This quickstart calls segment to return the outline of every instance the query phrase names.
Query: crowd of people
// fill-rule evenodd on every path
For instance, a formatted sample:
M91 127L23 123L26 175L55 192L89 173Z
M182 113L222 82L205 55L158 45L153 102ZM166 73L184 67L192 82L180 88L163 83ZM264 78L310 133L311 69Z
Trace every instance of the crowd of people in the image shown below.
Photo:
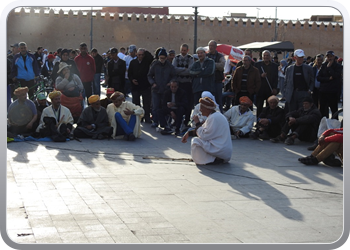
M59 48L54 53L39 46L34 54L29 51L25 42L12 44L12 51L7 57L8 111L8 137L25 136L32 136L36 138L49 137L54 141L84 138L100 139L111 138L133 141L142 135L141 123L149 124L163 135L173 134L181 137L184 144L191 136L191 155L196 164L207 164L229 161L232 153L232 140L243 138L269 140L274 143L283 142L290 146L297 140L317 143L311 156L298 159L302 163L310 165L323 161L335 152L342 158L342 128L326 132L318 139L319 125L322 118L329 119L330 110L333 117L337 115L339 103L342 97L342 59L336 57L333 51L328 51L324 54L316 55L313 62L309 62L302 49L295 50L291 58L278 61L278 57L267 50L261 52L261 60L252 57L252 51L247 48L241 61L236 64L217 51L217 41L210 40L207 48L197 47L195 55L189 55L189 45L181 44L178 56L173 49L167 51L164 47L158 47L154 53L132 44L126 49L113 47L101 55L95 47L89 52L86 43L81 43L78 50ZM45 93L37 93L37 79L41 74L50 79L54 88L46 97ZM106 98L101 99L101 86L106 87ZM281 101L285 102L284 108L278 105ZM254 104L256 108L256 114L252 113ZM281 93L281 100L276 96ZM131 102L128 98L131 93Z

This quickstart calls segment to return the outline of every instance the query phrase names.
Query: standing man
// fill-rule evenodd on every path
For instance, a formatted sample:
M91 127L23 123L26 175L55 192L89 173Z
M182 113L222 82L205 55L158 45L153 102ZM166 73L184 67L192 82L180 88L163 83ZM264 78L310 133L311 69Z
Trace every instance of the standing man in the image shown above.
M125 81L125 91L123 92L125 96L129 96L128 95L131 91L131 83L128 77L128 71L130 64L130 63L132 60L137 58L137 49L136 45L130 45L128 49L129 53L128 55L122 58L125 62L126 64Z
M27 51L27 44L24 42L20 42L19 45L20 53L16 54L13 59L11 73L11 77L13 82L20 82L21 87L28 87L29 91L28 93L29 99L33 98L35 87L34 89L35 84L34 79L40 75L40 70L37 62L34 55L28 52Z
M40 69L43 65L43 47L39 46L37 49L37 50L34 55L37 61L38 65L38 66Z
M316 61L312 67L313 71L314 79L314 85L313 89L312 96L314 103L314 104L319 110L319 93L320 83L317 79L317 77L319 73L324 59L324 55L322 54L318 54L316 57Z
M12 53L7 56L7 58L11 60L11 64L13 61L13 59L16 54L20 52L19 45L20 44L16 43L12 45L11 46Z
M215 64L215 93L213 93L215 97L221 111L222 113L222 93L223 87L224 73L225 59L224 55L220 53L216 50L217 46L217 42L215 40L211 40L208 44L209 48L209 52L206 56L214 60Z
M180 54L175 56L175 57L172 63L175 68L177 76L176 80L179 84L179 88L185 91L187 98L187 104L184 123L187 126L190 121L190 116L193 108L193 104L192 81L192 77L190 74L190 69L192 66L194 62L194 60L192 56L188 54L189 48L190 47L186 44L182 44L180 47Z
M142 100L143 104L142 106L145 112L144 119L146 123L151 123L150 115L151 111L151 88L150 84L148 80L148 74L150 66L153 60L152 54L147 51L143 48L139 48L137 52L137 59L132 60L130 63L128 73L128 77L131 83L132 101L135 105L141 106L140 98L142 95Z
M259 71L256 67L252 66L252 60L250 56L245 55L243 58L243 65L237 68L234 73L232 79L232 86L231 88L235 94L234 105L239 105L239 101L240 97L244 96L248 96L250 100L254 100L254 94L258 93L261 84L261 80L260 76ZM252 111L252 105L251 108Z
M108 88L114 88L115 91L119 91L120 92L125 93L125 80L126 64L124 60L123 60L118 57L118 49L115 48L111 48L110 53L111 51L111 60L108 62L107 67L108 84Z
M248 57L253 58L253 55L252 50L248 49L247 48L244 52L245 57L246 56L250 56ZM243 65L243 58L242 61L238 62L236 66L237 69L238 67ZM251 61L251 65L254 66L255 66L255 63L253 59Z
M313 90L314 82L314 76L313 72L312 67L304 63L304 57L305 55L303 50L297 49L294 53L295 60L295 64L288 67L285 72L285 96L286 102L288 107L286 112L291 112L300 109L303 105L303 101L306 97L310 97Z
M257 116L258 118L263 108L265 100L266 102L266 106L268 106L268 104L267 99L272 95L276 95L279 91L278 89L277 91L278 81L278 65L272 62L271 59L271 55L270 51L266 50L262 52L263 57L263 61L260 61L255 64L255 67L259 70L261 78L261 86L259 91L256 96Z
M56 63L61 61L61 56L62 48L58 48L56 52L58 54L54 55L56 56L54 62L53 60L53 65L57 64Z
M327 118L329 117L329 108L331 109L332 115L338 110L338 106L339 94L337 94L341 91L342 81L342 73L343 69L342 65L335 61L335 56L333 51L327 51L326 55L327 59L323 64L317 77L317 80L320 82L319 95L320 108L321 114Z
M94 80L94 76L96 72L96 69L95 62L92 56L89 55L86 43L81 43L80 46L80 53L74 60L80 73L80 78L83 84L85 91L85 95L87 99L92 95L92 88Z
M167 60L167 53L164 47L159 50L158 57L159 59L154 60L150 68L148 75L148 80L152 87L152 114L153 122L152 127L158 127L159 122L158 111L161 107L162 99L163 101L164 92L170 88L170 82L175 81L176 73L174 66Z
M171 63L173 64L173 61L175 57L175 50L171 49L168 51L168 53L167 60Z
M7 75L8 85L7 85L8 101L9 101L8 106L11 102L11 98L15 97L16 98L14 94L13 93L15 89L15 87L12 80L11 73L13 63L14 55L15 55L20 52L18 43L14 43L16 44L11 45L11 49L12 53L7 56Z
M96 70L94 77L93 90L93 94L96 95L100 96L101 92L100 82L101 76L102 70L103 72L104 61L102 57L98 52L96 48L93 48L91 51L91 56L94 58Z
M193 86L192 84L194 105L198 104L200 98L203 91L208 91L214 95L215 91L215 61L206 56L205 49L202 47L198 47L196 50L199 60L193 63L192 67L190 69L190 74L193 78Z

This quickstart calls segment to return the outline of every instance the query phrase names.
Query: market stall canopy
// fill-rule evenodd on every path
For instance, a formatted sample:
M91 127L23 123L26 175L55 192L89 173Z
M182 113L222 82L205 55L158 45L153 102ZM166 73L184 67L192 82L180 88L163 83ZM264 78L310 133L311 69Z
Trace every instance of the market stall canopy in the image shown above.
M237 63L242 60L244 54L243 50L240 49L231 45L223 44L218 44L216 50L221 53L225 55L229 58L231 62ZM209 47L207 46L203 48L207 51L205 52L208 53L209 49Z
M248 49L252 50L253 51L257 51L261 52L265 50L269 50L271 52L285 52L283 51L289 52L293 52L294 50L294 46L292 42L288 41L276 41L272 42L255 42L239 46L237 47L243 50Z

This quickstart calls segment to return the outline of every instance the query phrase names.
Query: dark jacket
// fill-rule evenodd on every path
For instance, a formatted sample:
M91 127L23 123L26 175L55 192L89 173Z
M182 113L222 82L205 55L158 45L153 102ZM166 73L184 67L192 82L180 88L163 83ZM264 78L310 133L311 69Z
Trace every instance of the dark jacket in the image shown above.
M282 124L283 126L285 120L285 116L284 109L278 106L274 109L271 109L269 106L264 108L263 109L258 118L258 122L260 118L266 118L270 120L271 122L271 124L279 124L282 128ZM280 132L279 130L278 132Z
M269 69L269 73L264 70L267 74L268 82L266 79L261 77L261 85L260 89L257 94L257 96L270 96L271 94L271 90L269 86L270 83L270 85L272 89L277 89L278 83L278 65L272 62L270 62L269 66L268 64ZM255 67L259 69L260 75L263 73L262 67L263 69L264 67L263 64L266 64L262 61L258 61L260 62L255 63Z
M261 79L259 71L256 67L252 66L250 66L248 70L247 83L247 90L251 96L252 95L258 93L259 90L261 85ZM236 68L232 78L232 82L231 87L234 93L236 94L241 91L241 85L244 68L243 66Z
M138 59L131 60L128 71L128 77L131 83L132 90L144 90L150 88L150 84L148 80L148 74L150 67L151 62L153 61L153 56L152 59L147 59L143 58L143 59L140 63ZM135 78L138 82L138 85L133 84L132 80L134 80Z
M159 60L155 60L151 65L148 75L148 80L150 84L152 86L155 82L157 86L154 88L152 88L152 91L158 93L162 94L167 90L170 88L166 85L172 81L175 81L176 77L176 73L175 68L167 59L163 65Z
M193 93L205 91L208 91L212 93L215 93L215 64L214 60L210 59L211 58L206 57L203 62L203 66L202 67L199 60L195 62L192 66L190 70L190 75L194 76L193 81L192 89L193 87Z
M110 60L107 65L108 79L108 87L113 87L113 77L117 76L119 79L120 83L124 86L125 82L125 75L126 67L126 63L124 60L120 59L118 59L117 63L117 67L115 70L114 67L115 63L114 60Z
M104 61L103 57L99 54L98 54L94 57L93 57L95 61L96 69L96 74L102 73L103 71Z
M341 65L336 62L332 62L334 63L330 66L332 67L327 67L328 62L324 62L321 67L321 69L317 77L317 79L320 83L320 85L319 92L337 93L340 91L342 82L342 73L343 69L342 65ZM332 80L330 80L330 77L332 77Z
M222 58L225 56L217 51L213 54L207 53L206 56L214 60L215 64L220 63L221 58ZM224 77L223 70L225 69L220 70L216 68L215 69L215 83L219 83L223 81Z
M185 109L186 109L188 101L187 100L187 96L185 91L179 88L178 88L176 93L175 94L175 101L176 107L182 107ZM167 102L171 102L172 100L172 92L170 89L165 91L163 100L162 101L162 108L165 109L167 108Z
M75 60L69 59L66 61L60 60L62 61L58 62L56 62L53 68L51 76L51 78L55 83L56 78L58 77L58 73L57 72L59 69L59 63L62 62L64 62L71 66L70 69L70 71L72 75L75 74L79 76L80 78L80 73L74 61Z
M312 125L313 129L318 130L318 127L322 116L320 112L314 104L313 104L309 110L305 111L304 112L304 108L301 108L297 110L287 113L285 117L287 122L288 120L289 122L289 117L293 117L297 119L296 120L297 125L301 125L308 124Z

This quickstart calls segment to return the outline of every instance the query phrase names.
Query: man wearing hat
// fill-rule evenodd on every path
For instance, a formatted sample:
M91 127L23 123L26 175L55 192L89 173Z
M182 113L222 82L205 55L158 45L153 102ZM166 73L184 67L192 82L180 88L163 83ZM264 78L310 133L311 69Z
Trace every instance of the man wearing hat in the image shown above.
M100 97L97 95L91 95L88 100L90 105L84 109L76 125L78 125L74 131L74 136L80 138L88 138L97 139L101 140L112 135L113 128L109 126L109 122L107 113L105 108L101 106Z
M52 54L50 54L47 57L47 59L44 63L41 69L41 74L48 78L51 76L53 69L54 68L53 61L55 58L56 57Z
M80 53L74 60L80 73L80 78L83 84L85 90L85 94L86 98L89 98L92 94L93 88L94 76L96 72L96 67L95 62L92 56L91 57L88 53L87 45L85 43L81 43L79 49L80 49Z
M35 128L39 125L41 116L42 113L45 108L51 105L51 102L47 101L47 99L44 93L39 93L37 96L36 100L34 102L37 112L38 116L36 121L35 124Z
M44 109L42 113L39 126L37 128L36 132L43 133L43 132L39 130L46 130L47 134L44 136L51 136L54 141L65 141L67 137L72 138L72 131L73 127L72 126L74 122L73 117L69 109L61 105L61 92L56 90L50 93L49 92L49 97L52 103L52 104Z
M194 162L199 165L204 165L212 163L222 163L227 162L230 160L232 152L232 143L230 137L230 132L229 125L226 118L219 112L215 112L216 106L214 101L208 97L199 99L200 106L200 110L204 116L208 117L205 122L201 126L197 127L195 132L197 136L192 138L191 143L191 155ZM189 138L190 132L186 132L182 139L182 143L186 143L188 138ZM200 124L199 117L194 117L195 123Z
M70 67L70 71L72 75L74 74L80 77L80 73L78 69L76 64L73 59L70 59L69 55L70 53L68 49L62 49L60 55L61 53L61 57L59 63L53 64L54 66L52 71L51 78L54 82L58 76L58 73L60 62L63 62L69 65Z
M101 106L105 108L106 109L109 104L112 103L112 100L110 99L111 95L115 92L114 88L107 88L106 93L106 98L100 100Z
M327 60L322 64L320 71L316 79L320 82L319 93L319 102L321 114L327 118L329 118L329 108L333 114L332 115L338 111L338 106L339 98L342 86L342 77L343 69L342 65L335 61L335 55L333 51L327 51L326 56Z
M125 61L119 58L118 55L118 49L116 48L111 48L110 52L111 54L111 59L107 64L108 87L109 88L114 88L115 91L119 91L123 93L125 93L125 79L126 65Z
M234 106L230 109L224 113L224 115L227 119L229 123L230 127L231 137L233 139L238 139L242 137L249 137L249 133L251 132L255 118L252 111L248 108L252 106L252 104L253 104L249 97L245 96L241 96L239 100L239 105Z
M158 127L159 121L158 113L161 106L161 102L163 98L164 94L166 90L170 89L170 82L175 81L176 73L174 66L167 60L167 53L165 48L160 48L158 55L158 59L154 60L154 61L151 65L148 75L148 80L151 86L152 92L152 116L153 122L152 127Z
M313 103L313 99L309 96L304 98L303 102L303 106L297 110L287 113L285 117L286 119L285 123L282 128L280 135L269 140L274 143L283 142L288 145L293 145L296 138L297 138L301 141L314 142L317 138L317 134L319 125L321 118L321 114L320 112ZM288 134L291 129L292 133Z
M285 87L284 91L285 91L284 95L286 102L286 106L287 106L286 110L291 112L299 109L303 107L303 101L305 97L310 97L312 93L314 86L314 74L311 66L304 63L304 59L305 55L304 51L302 49L298 49L294 51L295 64L294 64L286 68L285 74Z
M173 62L175 55L175 50L171 49L168 51L167 61L168 60L172 65L173 63Z
M34 132L36 128L34 124L38 117L37 110L34 103L30 100L27 99L28 87L19 87L14 91L14 95L18 98L8 107L8 131L13 135L8 137L13 137L19 134L25 134Z

